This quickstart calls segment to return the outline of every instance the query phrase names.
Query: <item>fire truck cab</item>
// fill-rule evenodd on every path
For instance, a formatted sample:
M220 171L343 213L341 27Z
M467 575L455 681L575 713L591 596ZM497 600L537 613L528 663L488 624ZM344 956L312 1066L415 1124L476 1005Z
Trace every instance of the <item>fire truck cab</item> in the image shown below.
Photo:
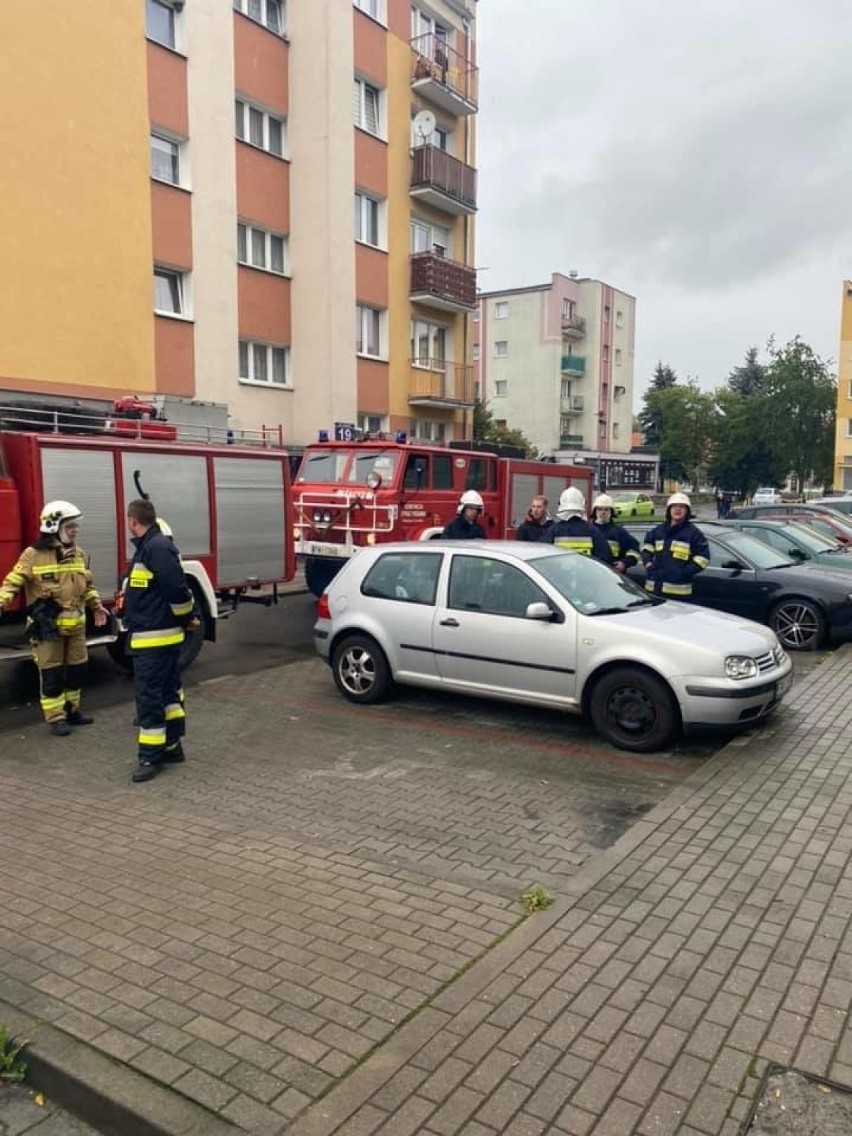
M485 507L480 521L491 539L512 539L535 494L544 494L554 506L564 488L576 485L591 505L593 475L590 468L501 457L492 452L369 439L351 442L318 442L306 448L294 484L296 554L303 556L306 582L311 591L319 597L342 566L361 546L396 540L428 540L440 535L445 525L456 515L460 495L469 488L480 492Z

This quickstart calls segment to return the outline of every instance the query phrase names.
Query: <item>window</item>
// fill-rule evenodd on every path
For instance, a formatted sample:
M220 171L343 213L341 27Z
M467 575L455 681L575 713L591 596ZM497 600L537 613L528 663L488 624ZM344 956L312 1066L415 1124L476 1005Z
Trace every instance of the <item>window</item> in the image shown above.
M354 122L356 126L376 136L380 135L380 91L362 79L355 78L353 94L353 110Z
M448 593L448 606L456 610L480 612L524 618L529 603L549 603L546 594L523 572L514 566L494 560L488 557L456 554L452 561Z
M452 458L448 455L435 455L433 461L432 488L438 490L452 490L453 486L453 475Z
M452 132L445 129L437 125L433 132L431 140L432 145L443 151L448 152L452 151L451 139L452 141Z
M358 420L359 429L368 434L374 435L384 433L388 430L387 419L385 416L362 413L359 413Z
M614 440L620 437L620 425L618 422L614 421L612 425L612 436Z
M241 382L282 387L291 386L289 371L289 348L240 340L239 345L239 378Z
M565 297L562 304L562 319L569 319L573 317L575 313L575 302L569 298Z
M386 22L385 0L354 0L354 6L358 9L378 22L385 24Z
M411 419L411 437L426 441L447 442L452 436L452 432L446 423L432 420ZM450 477L453 475L450 470Z
M447 357L447 329L443 326L419 319L411 320L411 358L413 365L422 367L442 369Z
M846 419L846 438L852 438L852 419Z
M384 203L362 192L356 192L354 199L355 240L379 248L384 248L386 244L384 229Z
M438 256L452 256L451 234L448 228L417 219L411 222L411 253L432 253Z
M624 318L622 310L616 310L616 328L623 328L624 324Z
M495 397L503 397L507 395L508 391L508 380L495 380Z
M284 0L234 0L233 7L253 21L266 27L278 35L284 35Z
M472 357L474 361L478 361L480 358L480 348L479 344L474 344L472 350Z
M602 357L604 362L609 362L609 346L606 344L604 344L602 350Z
M504 319L508 317L509 313L509 301L497 301L494 306L494 319Z
M380 310L358 304L356 308L356 350L359 355L364 355L376 358L382 357L382 325L384 313Z
M381 556L369 570L361 585L361 593L370 598L434 605L439 573L443 558L441 553L394 553Z
M238 263L284 275L287 271L287 242L285 237L239 222L237 227L238 247Z
M181 185L181 143L155 134L150 135L151 178L174 185Z
M235 102L236 122L236 137L241 140L280 157L284 155L284 120L276 117L238 98Z
M490 461L484 458L471 458L465 480L464 489L472 489L480 491L487 489L492 490L496 488L496 460Z
M480 311L478 306L473 315L473 323L480 323Z
M160 0L146 0L146 34L148 38L164 46L174 49L176 45L175 26L176 15L175 10L170 3L165 3Z
M615 348L615 365L619 367L622 363L622 350L619 348Z
M561 383L560 398L565 401L571 397L571 380L569 379L562 378Z
M852 400L852 380L848 381L847 395L847 399Z
M504 358L508 356L508 341L496 341L494 345L494 351L495 357Z
M184 277L182 273L159 268L154 268L154 311L160 314L179 315L185 315Z
M604 323L610 323L611 310L609 306L605 306L604 311Z
M436 41L446 44L450 43L450 30L447 26L442 24L430 14L412 6L412 29L411 34L413 39L426 35L434 35Z

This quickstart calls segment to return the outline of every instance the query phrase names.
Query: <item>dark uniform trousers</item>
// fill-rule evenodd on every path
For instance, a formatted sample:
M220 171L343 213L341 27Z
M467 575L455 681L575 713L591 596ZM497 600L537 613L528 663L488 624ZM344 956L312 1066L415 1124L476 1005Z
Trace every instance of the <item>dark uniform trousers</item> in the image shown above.
M167 647L142 649L133 652L134 672L138 729L138 761L156 763L178 748L185 733L185 715L179 665L180 645Z

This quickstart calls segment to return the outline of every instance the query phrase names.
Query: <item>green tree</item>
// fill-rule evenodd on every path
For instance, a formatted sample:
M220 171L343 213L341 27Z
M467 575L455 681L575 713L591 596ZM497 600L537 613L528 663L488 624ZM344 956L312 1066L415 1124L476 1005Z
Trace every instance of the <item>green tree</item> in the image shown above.
M644 443L659 452L661 443L662 431L662 423L657 410L649 403L649 399L658 392L673 388L677 382L677 375L671 366L658 361L653 374L649 387L644 396L644 404L643 409L638 416L639 425L644 437Z
M474 402L473 421L473 440L516 446L524 450L528 458L538 458L538 449L528 439L521 430L495 423L492 413L484 402L478 399Z
M746 394L732 388L730 384L715 391L716 415L715 439L708 474L712 483L721 488L738 492L739 496L747 496L760 485L775 485L784 479L787 471L773 449L766 425L767 409L767 395L763 393Z
M833 460L837 387L828 365L798 336L781 348L769 347L770 358L766 375L766 425L773 455L786 471L794 474L801 488L810 477L823 484L830 483Z
M728 388L735 393L746 396L752 396L762 392L766 382L766 368L758 359L758 347L752 346L747 349L743 364L733 369L727 380Z
M699 479L699 470L709 462L715 436L716 417L714 397L701 390L695 381L648 392L645 406L660 424L660 438L659 451L666 475L671 477L684 476L695 485Z

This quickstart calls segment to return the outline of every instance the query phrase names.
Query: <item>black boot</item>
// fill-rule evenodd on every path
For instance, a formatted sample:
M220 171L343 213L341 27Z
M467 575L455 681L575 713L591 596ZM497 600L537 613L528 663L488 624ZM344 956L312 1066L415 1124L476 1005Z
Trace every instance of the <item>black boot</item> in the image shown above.
M177 742L173 748L166 747L164 756L161 761L161 764L173 764L182 763L186 760L181 741Z
M48 723L51 734L55 736L67 736L71 734L71 728L65 719L62 719Z
M79 708L75 709L69 709L66 713L66 721L72 726L82 726L94 723L94 718L81 712Z
M132 782L137 783L144 782L153 779L159 771L159 763L147 761L140 761L137 766L132 775Z

